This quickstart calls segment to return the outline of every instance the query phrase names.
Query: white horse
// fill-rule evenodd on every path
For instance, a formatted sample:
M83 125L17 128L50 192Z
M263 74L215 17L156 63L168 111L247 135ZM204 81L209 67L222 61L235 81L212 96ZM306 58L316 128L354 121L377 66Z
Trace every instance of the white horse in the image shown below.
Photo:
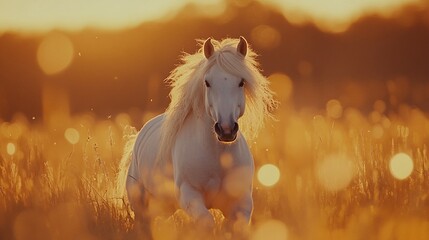
M121 163L118 178L118 191L123 194L125 184L130 203L137 217L152 217L164 211L169 206L181 208L195 220L209 227L214 225L214 220L208 209L213 208L221 210L227 219L233 222L239 220L249 223L253 209L252 190L252 181L254 170L253 158L244 136L250 138L254 137L275 104L267 79L260 74L255 58L256 54L249 48L246 40L242 36L238 39L225 39L220 42L210 38L205 41L201 49L193 55L186 54L182 59L184 63L173 70L168 80L172 87L170 94L171 102L166 112L148 121L134 139L126 147Z

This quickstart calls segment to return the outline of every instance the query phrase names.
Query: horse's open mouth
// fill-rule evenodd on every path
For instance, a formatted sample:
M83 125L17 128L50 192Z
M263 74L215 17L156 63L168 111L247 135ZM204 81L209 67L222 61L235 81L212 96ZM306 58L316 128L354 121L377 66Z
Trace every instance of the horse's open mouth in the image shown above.
M232 142L236 140L237 136L237 134L235 134L233 135L220 136L218 135L217 137L220 142Z

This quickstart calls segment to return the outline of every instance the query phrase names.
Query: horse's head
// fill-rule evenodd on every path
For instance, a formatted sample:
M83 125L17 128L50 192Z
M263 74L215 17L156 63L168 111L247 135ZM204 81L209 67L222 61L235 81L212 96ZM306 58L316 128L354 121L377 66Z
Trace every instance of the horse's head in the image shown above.
M231 142L235 140L239 129L238 120L243 114L245 109L245 95L244 86L246 81L243 77L226 70L218 64L213 64L206 73L203 80L206 89L205 94L205 103L206 111L214 123L214 130L219 141L224 142ZM234 54L239 55L243 62L247 51L247 41L241 36L235 52L221 53L218 54ZM215 54L215 50L210 38L205 41L203 48L204 54L207 59L209 59Z

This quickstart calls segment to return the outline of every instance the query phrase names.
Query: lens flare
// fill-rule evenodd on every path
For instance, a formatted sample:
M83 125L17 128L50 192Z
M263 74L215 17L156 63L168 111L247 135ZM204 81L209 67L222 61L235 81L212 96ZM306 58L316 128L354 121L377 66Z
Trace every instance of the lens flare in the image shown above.
M264 164L259 170L257 176L260 183L265 186L269 187L274 185L279 181L280 177L280 172L277 166L276 166L272 164Z
M15 154L16 150L15 144L12 143L8 143L6 147L7 153L8 154L11 156Z
M72 128L68 128L67 130L66 128L64 135L66 139L69 143L73 144L73 145L79 142L80 135L78 131L76 129Z
M391 174L396 178L400 180L403 180L410 176L413 170L414 166L413 161L410 156L404 153L398 153L391 158L389 166Z
M69 38L63 34L53 33L44 38L40 44L38 48L37 55L38 64L45 74L50 75L58 73L62 71L67 68L70 64L73 58L73 51L74 53L73 45Z

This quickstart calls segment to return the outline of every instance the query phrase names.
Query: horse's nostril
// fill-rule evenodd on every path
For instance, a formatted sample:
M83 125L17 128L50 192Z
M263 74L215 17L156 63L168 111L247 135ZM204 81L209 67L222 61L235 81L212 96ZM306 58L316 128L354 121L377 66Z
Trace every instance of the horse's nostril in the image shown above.
M239 129L239 126L237 122L235 122L234 125L233 129L233 133L237 133Z
M222 135L222 128L221 128L219 123L217 123L219 122L215 123L214 128L216 133L220 135L221 133Z

